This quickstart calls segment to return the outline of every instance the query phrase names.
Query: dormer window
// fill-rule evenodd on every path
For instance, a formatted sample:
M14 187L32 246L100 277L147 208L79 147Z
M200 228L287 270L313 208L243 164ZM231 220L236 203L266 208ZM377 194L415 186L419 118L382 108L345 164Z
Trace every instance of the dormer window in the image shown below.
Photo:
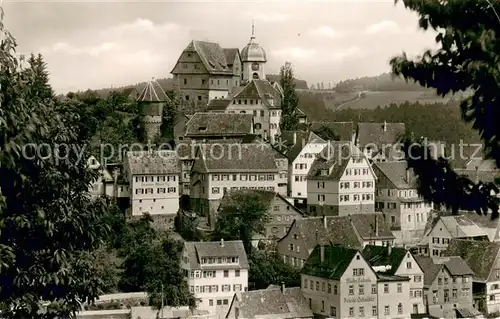
M199 131L202 132L207 130L207 127L199 127Z

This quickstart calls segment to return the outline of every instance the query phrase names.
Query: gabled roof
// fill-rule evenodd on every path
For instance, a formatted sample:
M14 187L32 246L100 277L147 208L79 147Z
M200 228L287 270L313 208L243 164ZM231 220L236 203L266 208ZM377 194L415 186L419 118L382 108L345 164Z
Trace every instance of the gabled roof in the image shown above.
M240 317L248 319L260 318L264 317L268 319L274 318L279 319L312 318L313 314L309 307L306 299L303 295L300 287L284 288L283 292L278 288L272 288L258 290L248 291L234 294L239 303L232 302L231 307L236 306L239 310Z
M239 57L240 53L238 48L224 48L223 51L225 55L226 61L228 66L232 66L237 55L238 55Z
M417 262L424 273L424 286L431 286L443 267L445 267L452 276L456 276L473 275L473 271L461 257L455 256L450 257L446 258L433 259L427 256L414 256Z
M470 238L484 236L488 235L486 231L481 228L477 225L465 215L458 215L456 216L441 216L440 218L443 223L452 237L453 238Z
M157 80L152 80L148 82L147 82L145 87L138 97L137 100L139 102L166 102L170 101L169 97L166 94L161 87Z
M341 122L319 121L312 121L309 126L311 130L315 131L319 130L323 126L331 129L335 134L339 136L339 141L351 141L355 132L354 126L354 122Z
M373 144L377 146L378 150L381 150L383 145L391 145L396 143L404 136L405 132L405 123L358 123L357 130L357 142L361 148L369 144Z
M233 241L223 241L210 242L184 242L184 248L189 258L189 262L191 269L210 269L210 267L219 269L226 268L248 268L248 261L246 253L244 249L243 243L241 240ZM210 257L239 257L239 263L230 265L210 264L201 264L201 258L208 258Z
M374 166L376 174L382 174L393 184L395 188L400 189L417 189L417 178L412 169L408 170L408 166L406 161L391 161L389 162L375 162ZM408 173L410 178L408 179Z
M275 153L268 144L259 143L237 144L229 143L227 144L218 144L214 148L208 144L202 144L197 147L196 157L198 155L198 160L202 160L205 168L207 172L258 172L279 172L275 160Z
M295 220L292 224L289 231L285 237L279 240L280 241L292 234L296 234L303 239L306 246L304 249L311 250L318 244L337 244L344 247L355 248L362 248L363 244L354 227L347 216L340 217L312 217ZM326 220L326 228L325 225L325 218Z
M403 248L394 247L390 247L370 245L366 245L362 252L363 256L372 267L383 266L390 266L386 273L393 276L401 264L407 254L411 254L412 253Z
M131 175L156 175L177 174L181 171L177 155L175 151L130 151L126 153L127 168Z
M250 114L214 113L203 113L199 112L194 114L186 124L186 130L185 137L219 136L226 137L237 136L242 136L253 133L253 116Z
M351 142L329 141L327 145L318 155L311 166L308 174L308 178L316 180L338 180L342 177L349 162L352 157L365 157L363 153ZM322 172L326 170L328 171L327 176Z
M308 132L300 131L296 132L292 131L282 131L278 142L275 147L279 151L283 154L288 158L290 162L293 162L297 157L305 146L311 143L325 144L325 147L327 142L312 132Z
M240 90L240 91L235 93L232 97L232 99L243 99L241 98L250 99L261 99L263 102L263 104L270 108L280 108L281 104L282 97L280 92L267 80L257 80L253 79ZM274 103L274 106L271 106L268 101L268 99L273 99Z
M474 274L473 279L480 281L487 281L498 257L500 249L500 243L496 242L482 241L472 240L452 239L445 253L448 256L459 256L465 260L469 267L473 270Z
M349 265L358 252L358 250L339 246L327 245L317 245L310 255L302 269L301 273L307 275L336 280L340 280ZM321 248L324 248L324 262L321 261Z
M230 104L231 100L227 99L211 99L208 104L208 110L211 111L221 111L226 109L229 104Z
M226 59L226 55L224 51L218 43L203 41L192 40L184 50L184 52L196 52L199 56L203 64L207 70L210 74L229 75L233 74L232 68L231 70Z
M396 239L395 238L388 225L384 221L382 213L366 213L362 214L353 214L348 217L351 221L360 237L364 240Z

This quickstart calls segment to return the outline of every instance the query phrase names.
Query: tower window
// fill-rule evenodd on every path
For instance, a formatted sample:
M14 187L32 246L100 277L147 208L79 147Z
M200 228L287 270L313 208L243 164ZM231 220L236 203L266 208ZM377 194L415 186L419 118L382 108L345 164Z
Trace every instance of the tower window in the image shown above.
M189 95L186 95L185 98L186 101L190 100L189 99Z
M253 79L259 79L259 77L258 73L253 73Z
M217 85L220 85L220 80L217 80Z
M203 98L199 95L198 97L198 101L201 101L202 99Z
M206 82L206 80L204 79L202 79L202 84L205 84Z
M187 82L187 79L184 79L184 83L186 86Z

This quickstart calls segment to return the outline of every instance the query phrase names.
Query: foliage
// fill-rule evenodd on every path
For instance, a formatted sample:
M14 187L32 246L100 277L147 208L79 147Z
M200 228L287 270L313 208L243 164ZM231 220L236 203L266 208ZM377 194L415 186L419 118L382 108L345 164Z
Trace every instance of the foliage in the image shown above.
M249 282L253 284L253 289L264 289L272 284L279 285L284 284L289 287L293 287L300 286L301 281L300 276L300 271L285 263L278 253L267 251L254 251L249 257Z
M50 98L48 80L41 57L37 59L37 67L23 69L15 55L16 41L4 28L0 18L0 103L2 107L0 111L0 185L0 289L0 309L3 318L48 318L72 316L80 308L80 302L92 300L102 292L103 281L94 262L93 252L107 239L109 228L102 218L108 214L107 204L104 199L91 200L88 194L89 185L96 176L86 170L85 163L86 153L84 147L82 154L58 145L83 146L90 138L81 117L84 113L76 109L73 103L60 103ZM37 152L29 146L30 142L39 146L46 142L53 147ZM56 160L54 153L62 157L67 160Z
M150 306L161 307L161 292L163 287L164 299L164 304L168 306L180 306L187 305L194 307L194 296L190 293L179 263L182 244L167 233L158 232L150 226L151 219L148 215L141 219L130 223L125 229L117 246L119 256L123 257L123 274L119 284L120 289L127 292L140 291L147 291L150 298Z
M40 101L44 101L49 100L54 98L54 93L49 83L49 76L47 70L47 66L43 59L42 55L40 54L37 55L31 54L27 61L29 67L24 71L29 79L27 85L31 90L29 94L30 97L39 99Z
M191 216L188 211L185 215L181 212L176 216L175 223L175 230L184 240L189 241L200 241L204 239L203 235L197 228L198 224L198 220L197 216Z
M299 105L299 98L297 93L295 89L294 74L292 66L290 62L286 62L284 66L281 67L280 72L280 84L283 90L283 96L281 108L282 112L280 127L282 131L291 131L296 130L299 122L297 108L298 103Z
M174 128L176 119L178 114L181 109L182 105L182 100L179 94L175 92L171 92L167 95L169 95L170 101L166 104L166 108L164 108L163 113L163 120L161 128L161 136L166 138L169 140L174 140Z
M414 81L425 87L433 88L441 95L472 89L473 94L460 103L463 120L473 123L473 129L478 131L490 156L500 164L500 127L496 124L500 114L498 95L500 83L500 71L498 67L500 43L496 35L500 30L500 20L498 14L500 7L498 2L466 0L432 1L404 0L404 6L419 15L419 26L426 31L429 27L438 32L436 41L440 47L436 52L427 51L416 61L409 60L405 54L391 60L392 69L395 74ZM486 214L486 208L491 208L493 218L498 217L498 199L490 195L489 190L494 185L476 185L470 180L458 179L452 172L448 173L448 163L440 161L411 161L420 180L421 192L436 200L440 199L456 211L463 206L472 206L479 214ZM462 197L459 199L451 197L458 194Z
M302 90L306 90L309 88L307 83L305 80L295 79L294 80L294 81L296 89ZM280 78L281 78L279 74L266 74L266 79L271 82L280 82Z
M338 141L340 140L340 136L329 127L327 126L321 126L321 127L313 132L321 138L327 141Z
M353 92L366 90L373 91L422 91L423 89L420 85L412 83L407 83L402 79L394 76L388 73L384 73L377 76L365 77L358 78L354 79L349 79L339 82L335 87L336 92Z
M217 241L222 239L227 240L242 240L247 255L250 255L252 250L252 239L254 235L264 233L264 225L267 218L268 204L262 200L262 196L260 192L234 192L230 194L226 204L222 205L217 217L214 231L212 234L212 240Z

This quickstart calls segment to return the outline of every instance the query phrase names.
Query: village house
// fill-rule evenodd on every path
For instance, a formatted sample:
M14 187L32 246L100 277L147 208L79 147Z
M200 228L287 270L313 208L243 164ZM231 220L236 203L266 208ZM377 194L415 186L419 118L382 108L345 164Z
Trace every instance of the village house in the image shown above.
M267 219L265 223L265 230L264 234L255 234L259 238L273 240L279 239L286 235L290 227L294 220L303 218L304 214L280 194L272 191L260 190L236 190L227 192L222 199L218 210L219 213L228 207L234 206L238 207L238 200L242 197L248 195L259 199L261 204L267 207Z
M432 257L436 257L443 256L443 254L448 247L449 243L452 239L470 239L484 241L489 241L488 237L488 233L477 225L465 215L459 215L455 216L438 216L434 218L428 232L425 233L419 245L420 246L420 250L424 252L423 254Z
M285 288L284 285L280 287L271 286L266 289L256 290L238 293L235 293L231 302L229 310L225 318L232 319L313 319L313 314L308 306L307 301L303 295L300 287Z
M305 131L312 131L316 132L326 128L332 131L336 136L339 141L349 141L355 143L355 127L353 122L341 122L319 121L311 121L305 124L299 125L299 129Z
M317 245L301 271L301 286L303 294L308 300L313 313L320 316L339 318L360 318L364 317L373 318L410 318L409 277L384 274L377 274L363 256L361 252L355 249L329 245Z
M226 241L222 240L219 242L185 242L181 254L181 268L188 283L190 291L194 295L197 300L197 309L206 310L218 318L224 318L229 309L229 304L233 298L235 292L247 291L248 287L248 271L249 265L242 241Z
M404 123L385 123L358 123L356 135L356 146L363 151L367 158L375 162L382 161L391 161L399 159L402 159L403 153L400 153L400 148L398 145L405 133L405 127Z
M411 314L422 314L426 313L423 303L423 297L424 273L422 269L416 261L415 258L411 252L403 248L388 246L382 246L366 245L362 252L364 258L372 267L377 273L405 277L409 277L409 294L410 298Z
M213 113L206 113L196 112L187 122L184 137L192 140L201 141L215 140L232 139L238 139L242 140L246 136L254 133L253 117L251 115L243 114Z
M253 189L273 191L278 191L279 172L276 162L275 152L269 145L261 143L235 144L204 144L197 147L195 158L190 177L190 192L193 209L205 216L209 217L209 224L213 227L217 210L220 204L220 200L224 194L224 190Z
M316 245L323 244L332 244L355 249L361 249L367 245L378 245L382 246L393 245L394 241L394 237L387 226L383 223L381 214L371 214L346 216L324 217L312 217L295 220L290 227L290 229L286 235L278 241L278 252L280 256L283 256L284 262L298 268L302 267Z
M477 313L473 306L472 289L472 282L473 272L464 260L459 257L437 258L432 258L424 256L415 256L417 261L424 273L424 306L428 310L428 314L440 318L473 318Z
M107 196L114 197L114 186L115 182L113 177L107 169L107 168L100 164L94 156L90 156L87 160L86 164L89 169L95 172L98 172L98 175L89 188L90 195L94 197Z
M324 149L327 144L328 143L312 132L302 132L304 131L294 132L287 131L282 133L275 145L275 149L284 154L288 159L288 164L289 168L288 173L288 181L289 189L288 196L300 203L304 203L307 199L307 176L312 165L318 153L319 153Z
M170 216L173 227L173 219L177 213L179 208L179 180L180 172L179 160L175 151L137 151L135 152L127 152L124 166L129 178L131 215L134 216L141 216L144 214Z
M475 308L487 314L498 314L500 310L500 243L496 242L466 240L452 239L445 254L449 256L453 255L462 257L473 272L472 282L473 280L472 291Z
M377 162L373 164L373 169L377 177L376 185L375 204L375 209L382 212L393 233L396 237L396 243L399 245L415 245L419 242L423 235L429 214L433 207L432 203L426 203L422 197L418 195L417 184L417 179L412 169L408 168L407 161L392 161L390 162Z
M371 213L375 211L374 205L375 199L375 182L376 178L370 164L364 154L351 142L330 142L319 154L310 167L306 182L307 186L307 206L310 215L338 215L342 216L353 214Z

